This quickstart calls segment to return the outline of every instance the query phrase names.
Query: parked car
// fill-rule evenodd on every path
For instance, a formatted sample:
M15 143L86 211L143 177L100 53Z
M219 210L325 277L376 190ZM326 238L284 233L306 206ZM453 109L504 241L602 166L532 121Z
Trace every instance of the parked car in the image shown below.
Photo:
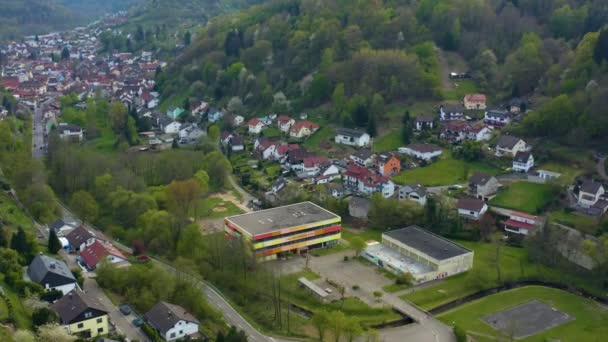
M130 306L126 304L123 304L119 306L119 309L122 314L127 315L131 314L132 310Z
M462 189L462 185L456 184L454 185L452 185L447 188L450 190L457 190Z
M142 318L135 318L132 322L132 323L134 326L139 328L140 327L144 325L144 322Z

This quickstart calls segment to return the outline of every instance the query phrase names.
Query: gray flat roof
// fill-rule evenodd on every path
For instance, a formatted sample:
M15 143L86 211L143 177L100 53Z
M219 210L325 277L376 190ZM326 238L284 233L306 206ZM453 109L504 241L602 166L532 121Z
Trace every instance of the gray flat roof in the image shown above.
M450 241L421 228L417 226L411 226L404 228L391 231L384 234L433 258L439 260L443 260L471 252L471 251Z
M295 204L279 207L228 217L226 219L252 235L257 235L293 227L310 224L317 222L341 217L311 202L303 202Z

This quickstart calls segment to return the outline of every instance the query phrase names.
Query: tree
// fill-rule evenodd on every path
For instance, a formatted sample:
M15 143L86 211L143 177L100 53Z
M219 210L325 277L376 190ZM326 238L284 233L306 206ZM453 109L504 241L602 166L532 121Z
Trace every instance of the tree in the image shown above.
M380 301L380 297L381 299L383 295L383 292L379 291L375 291L374 290L373 295L376 300L376 301Z
M0 226L0 248L5 248L9 246L9 242L7 234L3 226Z
M166 191L170 206L177 218L184 222L188 219L189 215L193 213L196 218L196 208L201 198L201 189L199 183L193 179L183 181L172 181L167 187Z
M112 129L117 134L124 134L127 124L128 116L127 109L124 104L118 101L116 101L111 103L109 115Z
M16 342L36 342L36 339L34 335L31 331L27 330L19 330L15 332L13 336L13 340Z
M50 323L52 324L47 324L39 327L37 336L39 342L69 342L76 341L76 337L71 335L60 325L55 323Z
M479 228L480 236L482 240L486 242L490 242L492 236L496 230L496 219L491 213L487 212L480 218Z
M245 107L242 101L239 97L235 96L233 97L232 97L228 103L227 108L228 111L233 114L238 115L244 113L245 109Z
M409 111L406 111L402 120L402 125L403 123L402 130L401 139L404 144L410 144L411 140L412 131L412 127L410 115Z
M608 60L608 27L601 30L594 49L593 53L593 57L596 63L601 64L603 61Z
M351 246L355 251L355 257L360 255L361 251L362 252L366 245L365 241L360 237L356 236L358 237L356 237L352 239L350 244Z
M70 57L70 52L68 48L66 47L65 46L62 50L61 55L61 59L64 60L68 60Z
M344 325L344 334L348 342L352 342L364 333L363 332L360 322L357 319L353 317L348 317Z
M338 83L335 88L333 94L332 99L332 103L334 111L334 112L338 114L343 112L346 109L347 101L345 94L344 83Z
M95 222L98 216L99 210L98 205L95 199L89 192L84 190L80 190L73 194L70 203L70 208L85 222Z
M344 331L345 326L347 321L345 316L343 312L339 311L332 311L329 316L330 330L332 331L335 342L339 342Z
M206 194L209 189L209 176L205 170L200 170L195 173L193 178L197 181L198 185L199 185L201 194Z
M376 114L375 115L372 111L369 116L367 126L367 132L371 137L375 137L377 135L377 131Z
M314 326L317 330L319 336L319 340L322 341L324 340L325 334L328 328L330 328L330 313L324 310L318 310L313 316L311 321Z
M186 31L184 35L184 44L185 46L189 46L191 43L191 35L190 31Z
M49 308L43 307L35 310L32 314L32 322L35 327L51 323L56 323L58 322L58 318L54 311L50 310Z
M25 261L28 262L35 255L36 251L36 242L30 237L26 233L22 227L19 227L17 233L14 233L11 240L11 248L17 252L21 256L25 257Z
M141 43L145 40L145 33L143 28L142 25L138 25L136 29L135 38L136 42Z
M49 252L53 254L57 254L60 249L61 251L62 245L54 229L51 229L49 234L48 245L47 247Z

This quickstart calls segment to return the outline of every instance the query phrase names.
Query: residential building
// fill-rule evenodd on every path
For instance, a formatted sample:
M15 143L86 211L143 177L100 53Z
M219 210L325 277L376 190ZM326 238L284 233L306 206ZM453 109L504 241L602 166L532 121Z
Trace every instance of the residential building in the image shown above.
M414 122L414 129L418 131L429 129L429 130L434 128L434 119L435 119L433 115L421 115L417 117L416 118Z
M536 233L539 228L540 224L542 224L542 220L537 216L515 211L512 211L507 221L505 221L504 226L505 231L511 233L528 236Z
M600 183L590 180L586 180L579 186L578 200L577 202L579 206L586 209L591 209L587 212L595 215L600 214L604 214L608 209L608 200L606 194L605 187Z
M221 109L213 108L208 111L208 120L211 124L212 123L216 122L221 121L225 114L224 113Z
M439 111L440 120L443 121L461 120L465 120L466 118L465 114L466 108L459 104L444 104L440 106Z
M345 128L339 128L335 137L335 143L341 144L358 147L364 147L369 145L371 138L369 134L363 131Z
M484 201L479 199L469 198L462 198L458 200L457 205L458 214L462 217L475 221L478 221L488 209L488 207Z
M486 96L483 94L467 94L464 96L463 103L465 108L469 110L481 110L486 109Z
M264 124L257 118L253 118L248 121L248 133L251 134L260 134L264 128Z
M499 139L496 146L496 156L509 156L513 157L519 152L527 152L531 150L531 146L530 146L522 139L518 137L510 135L502 135Z
M401 161L392 153L384 152L379 154L378 154L375 160L376 167L379 173L384 176L391 176L397 174L401 171Z
M275 156L276 152L277 143L273 141L267 140L264 139L261 143L259 143L256 149L257 153L259 154L261 159L265 160L269 160Z
M360 166L367 167L372 165L375 156L373 152L369 149L364 148L354 152L349 158L356 164Z
M512 168L514 171L525 172L527 173L534 165L534 158L532 154L533 153L518 151L513 159Z
M332 197L337 198L342 198L344 197L346 192L345 191L344 186L341 184L328 183L330 184L327 184L327 190Z
M197 101L190 107L194 108L191 110L192 115L198 116L196 115L202 115L208 111L209 109L209 105L207 102L201 101Z
M340 178L340 169L333 163L327 162L320 165L319 170L317 174L314 179L314 184L325 184Z
M30 281L40 284L46 291L55 290L61 291L64 295L75 289L78 285L74 276L68 267L65 262L45 255L41 253L34 258L27 269L27 276Z
M362 256L373 263L386 270L397 275L402 275L408 273L412 275L416 284L438 279L442 279L457 274L468 271L473 265L474 252L417 226L410 227L394 230L382 234L382 243L369 243Z
M502 109L492 109L485 112L484 119L486 123L495 127L502 127L511 124L512 120L512 113L506 110Z
M481 172L477 172L472 175L469 181L469 193L476 198L481 200L486 201L490 199L495 196L498 190L501 185L495 177Z
M81 142L84 138L84 132L82 128L76 125L68 124L64 123L60 123L57 127L57 131L61 140L73 142Z
M97 265L101 262L105 260L110 263L114 264L121 263L126 263L127 259L125 255L112 245L106 242L95 241L93 244L87 247L80 252L80 258L88 269L92 270L96 269Z
M193 337L199 333L199 329L200 321L182 307L162 301L159 302L143 316L145 320L165 341L172 341L189 337Z
M407 185L404 185L399 188L399 200L410 200L416 202L422 206L425 206L427 201L427 192L425 187L420 184L411 184Z
M180 143L184 144L191 143L198 141L202 136L206 135L206 132L201 129L195 124L189 124L181 127L178 134L180 141Z
M95 241L100 240L105 240L82 226L80 226L68 233L66 237L69 243L69 249L76 251L82 251L88 246L92 245Z
M67 222L62 219L59 219L54 222L48 225L49 232L51 231L55 231L55 233L59 236L64 236L66 235L73 230L76 229L77 226L75 222Z
M169 118L173 120L177 120L178 117L184 113L185 113L185 109L180 107L171 107L167 112L166 114Z
M478 142L491 140L492 136L492 132L493 132L492 128L482 123L478 123L476 124L470 125L467 134L467 139Z
M309 178L317 176L324 165L329 164L328 158L323 156L309 156L304 158L302 163L301 172L297 175L301 178Z
M178 134L182 125L181 123L177 121L173 121L165 126L163 130L165 134L174 135Z
M233 136L233 134L229 132L225 131L223 131L220 136L220 144L222 144L224 146L228 146Z
M355 164L350 164L343 176L344 185L347 188L358 193L370 195L379 192L386 198L390 197L394 194L395 186L393 182L387 177L379 174L372 170Z
M319 125L312 122L306 121L301 121L294 124L290 129L290 136L293 138L297 138L301 139L306 138L315 133L319 129Z
M429 161L435 158L438 158L442 153L442 149L438 146L433 144L425 143L414 143L416 144L411 144L405 147L400 147L398 150L399 153L405 154L422 160Z
M311 202L303 202L295 204L238 215L225 218L225 232L228 238L235 239L243 239L252 250L255 256L265 260L274 259L285 254L293 252L298 253L305 253L312 249L327 247L335 245L341 237L341 217Z
M51 305L51 309L58 315L60 323L70 334L80 336L84 338L92 338L109 333L108 313L104 307L95 296L86 294L79 289L75 289L70 292Z
M295 124L295 120L292 118L286 115L282 115L277 118L277 125L281 132L287 134L292 126Z
M229 146L230 146L232 152L240 152L244 151L245 148L244 143L244 138L240 136L236 135L231 138L229 142Z
M353 196L349 202L349 215L354 218L365 220L367 220L369 212L371 208L371 202L368 198Z

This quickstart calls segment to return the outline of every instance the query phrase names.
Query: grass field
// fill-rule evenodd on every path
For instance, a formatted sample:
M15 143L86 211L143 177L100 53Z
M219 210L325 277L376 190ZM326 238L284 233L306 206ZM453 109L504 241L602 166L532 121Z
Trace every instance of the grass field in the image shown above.
M533 214L538 213L557 197L559 190L554 185L548 184L541 184L521 181L514 183L506 188L499 191L496 197L491 200L490 204L496 206L520 211Z
M463 100L465 94L473 93L477 93L477 86L472 80L450 80L454 85L454 89L450 90L443 90L443 99L451 101Z
M584 172L584 170L570 165L566 165L552 162L547 162L549 163L545 163L538 167L538 169L551 171L561 173L561 175L555 182L562 185L568 185L573 184L577 176Z
M4 192L0 192L0 216L5 222L6 220L8 226L15 229L19 226L26 228L32 227L32 221L28 217L15 203L12 199L7 196Z
M14 314L15 312L16 327L20 329L32 329L32 323L28 309L24 306L21 300L18 296L4 281L4 276L0 273L0 285L3 289L5 294L11 302L13 306ZM5 303L0 304L0 310L5 311ZM4 317L3 313L0 317Z
M550 220L567 226L575 228L580 231L590 234L594 234L600 227L600 224L593 218L585 215L581 215L564 211L555 211L548 214Z
M480 319L483 316L503 310L507 308L528 302L535 299L543 302L574 317L574 320L524 339L522 341L547 341L551 340L572 341L603 341L608 332L608 311L593 302L560 290L550 288L534 286L529 286L496 294L464 305L455 309L439 315L439 319L448 324L454 323L466 330L494 336L500 334ZM482 338L477 341L490 341L494 339Z
M231 202L215 197L209 197L200 202L197 210L197 214L199 218L210 219L216 219L239 214L243 213L243 211ZM222 210L216 208L224 208Z
M472 271L451 277L433 286L418 290L401 297L428 310L479 291L498 286L495 262L495 246L487 243L463 241L456 241L461 245L474 251L474 262ZM507 280L514 281L530 279L552 281L560 283L571 284L578 287L588 287L588 281L582 277L574 276L562 271L530 262L526 249L503 246L500 251L500 267L503 281Z
M325 126L322 127L303 143L302 145L311 151L321 151L321 144L330 142L335 135L335 131L329 127Z
M404 146L401 139L401 130L396 130L378 137L374 138L372 150L375 152L396 151L399 147Z
M447 153L443 158L425 167L421 167L413 169L408 169L393 177L393 180L398 184L419 183L428 186L438 186L455 184L467 182L469 176L474 172L484 172L490 174L497 174L500 170L492 166L480 162L468 163L462 160L454 159Z

